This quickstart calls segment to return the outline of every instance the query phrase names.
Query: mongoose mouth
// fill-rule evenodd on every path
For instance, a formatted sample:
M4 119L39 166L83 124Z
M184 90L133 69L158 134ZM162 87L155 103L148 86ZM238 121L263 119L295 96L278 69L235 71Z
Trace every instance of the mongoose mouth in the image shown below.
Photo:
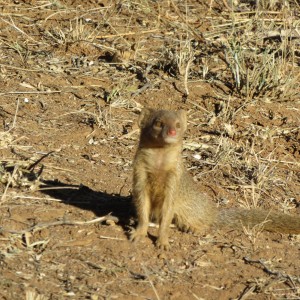
M167 135L164 139L165 143L169 144L176 143L178 142L178 138L176 133L175 131L175 135Z

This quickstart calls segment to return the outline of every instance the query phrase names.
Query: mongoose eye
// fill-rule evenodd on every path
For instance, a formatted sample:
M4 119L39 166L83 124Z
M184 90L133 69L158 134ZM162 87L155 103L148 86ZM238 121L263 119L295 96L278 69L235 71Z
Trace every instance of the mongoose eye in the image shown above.
M176 124L176 128L180 128L181 126L181 125L178 121Z
M161 128L162 126L162 122L160 121L155 121L155 124L153 124L157 127Z

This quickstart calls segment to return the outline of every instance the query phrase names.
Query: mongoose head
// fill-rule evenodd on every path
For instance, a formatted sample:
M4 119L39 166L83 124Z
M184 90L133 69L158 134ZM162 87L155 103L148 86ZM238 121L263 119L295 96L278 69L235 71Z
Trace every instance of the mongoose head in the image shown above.
M141 136L140 145L148 145L152 147L162 147L167 145L171 145L178 144L182 143L182 138L187 126L186 112L182 110L176 111L160 110L156 110L144 108L146 109L143 109L139 118L138 123L141 129Z

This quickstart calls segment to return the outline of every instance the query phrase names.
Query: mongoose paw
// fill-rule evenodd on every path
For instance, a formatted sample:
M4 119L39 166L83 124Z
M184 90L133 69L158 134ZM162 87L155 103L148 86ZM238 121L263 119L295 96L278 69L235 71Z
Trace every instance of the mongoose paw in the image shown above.
M197 229L191 226L185 225L184 225L180 227L180 230L187 233L194 233L198 230Z
M130 241L133 242L139 242L145 238L147 234L148 233L141 232L141 231L137 229L133 231L130 234Z
M160 248L158 249L166 250L170 250L170 245L168 241L169 240L163 240L158 238L156 242L156 247Z

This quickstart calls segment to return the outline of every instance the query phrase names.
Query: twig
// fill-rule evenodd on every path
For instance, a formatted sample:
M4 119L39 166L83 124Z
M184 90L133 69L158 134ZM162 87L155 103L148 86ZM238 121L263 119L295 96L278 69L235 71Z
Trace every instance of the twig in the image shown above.
M273 159L268 159L260 157L259 159L263 161L274 162L285 164L290 164L299 166L300 164L299 162L293 161L288 161Z
M148 82L132 94L132 97L135 97L143 92L147 89L153 86L152 85L150 82Z
M266 265L264 261L261 259L257 260L253 260L247 257L244 257L243 260L247 263L251 264L252 263L257 263L263 266L263 271L270 275L274 275L280 278L283 278L289 280L292 284L293 288L296 289L295 283L294 282L290 275L286 274L283 274L282 272L270 270Z
M188 84L188 78L190 66L193 60L193 58L190 58L187 63L186 69L185 72L184 80L185 94L187 96L189 95Z
M17 104L14 116L13 124L11 128L6 132L5 133L9 132L15 127L16 123L17 115L19 107L19 99L17 99Z
M253 295L252 291L253 293L254 289L255 291L256 285L251 285L249 286L248 286L244 289L242 293L239 297L238 300L242 300L246 299L251 295Z
M144 265L142 265L142 269L143 268L146 275L146 277L148 280L154 292L157 299L158 300L160 300L160 298L156 289L152 281L149 276L148 271Z
M243 259L245 262L250 264L257 263L263 266L263 269L267 274L272 275L280 276L281 278L282 274L281 272L276 272L271 270L266 266L265 262L261 259L257 260L253 260L247 257L244 257Z
M80 189L80 186L59 186L55 187L44 187L43 189L43 187L36 190L37 191L53 190L60 190L69 189L67 190L71 189L78 190Z
M83 260L82 261L84 262L89 266L95 269L99 269L99 270L103 271L107 270L107 268L101 265L97 264L94 263L89 261Z
M4 22L8 24L16 30L24 35L28 38L37 43L38 42L29 35L22 30L14 24L14 22L11 16L9 16L11 21L11 23L2 18L0 19Z
M48 94L61 93L63 92L59 90L57 91L20 91L8 92L4 92L0 93L1 97L2 95L15 94Z
M24 71L29 72L40 72L44 70L40 69L30 69L18 67L10 65L4 64L0 64L1 68L2 67L13 69Z
M12 199L21 199L19 198L24 199L39 200L53 201L58 202L62 202L62 200L54 198L37 197L29 196L17 195L17 196L12 197Z
M24 234L28 232L35 232L42 229L53 226L68 225L84 225L96 223L101 222L108 220L111 220L117 223L119 221L118 218L110 215L106 215L106 216L101 217L88 221L70 221L66 220L58 221L53 222L39 223L28 228L23 230L18 231L6 229L2 227L0 227L0 232L6 232L14 234Z
M205 40L203 36L201 35L203 34L199 34L194 30L195 29L191 27L182 15L180 11L176 5L173 1L174 0L172 0L170 1L175 11L179 18L183 21L193 34L197 39L198 37L198 40L204 42Z
M19 99L17 99L17 104L15 113L12 128L11 126L10 130L14 128L16 124L17 115L19 107Z
M126 36L142 34L150 33L159 31L157 30L159 29L151 29L153 30L149 30L138 32L131 32L115 34L107 35L97 36L94 38L101 39L110 38Z
M190 291L195 298L195 299L199 300L203 300L205 298L201 298L197 295L191 291Z
M104 236L100 235L99 238L102 239L106 239L115 240L124 241L126 240L122 238L112 237Z
M135 129L128 133L123 135L120 137L119 136L119 140L126 138L129 138L133 135L140 132L140 131L139 127L138 129Z
M73 170L60 167L56 166L54 166L50 164L45 163L45 165L44 163L45 167L50 168L57 170L65 171L67 172L78 173L77 171Z
M15 165L14 168L13 172L11 176L8 181L3 194L2 193L0 204L2 204L4 202L8 188L12 182L18 168L18 165Z

